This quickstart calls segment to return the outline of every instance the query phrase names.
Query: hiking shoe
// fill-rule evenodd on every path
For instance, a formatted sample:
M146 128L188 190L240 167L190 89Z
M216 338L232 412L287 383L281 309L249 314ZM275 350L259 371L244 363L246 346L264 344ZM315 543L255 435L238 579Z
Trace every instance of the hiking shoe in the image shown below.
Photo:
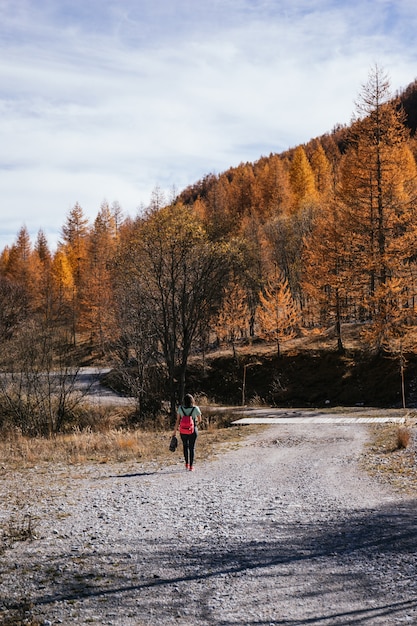
M190 467L188 463L185 464L185 469L188 470L190 470Z
M189 466L189 471L194 471L194 470L193 466Z

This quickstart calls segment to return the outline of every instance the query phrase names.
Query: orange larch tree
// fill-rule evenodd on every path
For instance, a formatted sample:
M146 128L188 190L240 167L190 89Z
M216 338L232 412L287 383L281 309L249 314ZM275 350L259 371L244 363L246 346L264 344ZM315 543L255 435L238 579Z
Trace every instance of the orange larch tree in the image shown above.
M408 135L402 111L390 97L389 80L379 68L375 67L362 91L358 105L358 118L351 130L350 145L342 165L339 193L343 206L344 226L350 243L347 253L350 257L351 274L349 278L350 283L362 297L362 306L371 325L368 334L376 351L381 348L390 332L392 315L388 313L388 296L404 314L408 316L407 303L409 296L407 281L407 267L415 256L417 237L416 205L417 197L417 170L407 145ZM398 288L398 280L403 287Z
M256 184L259 189L260 201L260 205L258 211L262 219L265 221L280 215L289 213L294 201L293 195L290 184L288 169L284 165L282 158L278 155L272 155L267 159L262 160L256 168Z
M203 220L209 237L213 240L220 240L227 237L236 231L239 223L237 216L233 213L229 204L230 188L230 183L226 175L223 174L213 181L205 199L205 214Z
M304 322L323 325L333 322L335 325L338 349L341 353L344 349L342 337L342 320L349 320L349 303L352 298L351 286L347 278L350 269L345 251L348 240L341 216L341 208L336 199L332 198L321 204L320 209L316 210L312 231L305 239L302 254L302 287L306 300L303 312Z
M250 312L248 307L246 294L242 287L236 282L224 288L222 304L215 322L215 331L220 340L232 346L233 354L234 358L237 359L236 346L236 342L238 339L248 335L249 329Z
M258 328L258 335L263 339L274 342L277 348L277 356L280 357L281 347L281 343L294 337L297 333L299 322L299 313L298 308L292 296L287 279L281 274L276 273L275 277L269 281L267 285L259 294L259 306L257 314Z
M16 282L30 291L32 286L31 282L32 276L31 265L33 248L27 228L24 225L19 231L15 242L9 250L7 263L5 273Z

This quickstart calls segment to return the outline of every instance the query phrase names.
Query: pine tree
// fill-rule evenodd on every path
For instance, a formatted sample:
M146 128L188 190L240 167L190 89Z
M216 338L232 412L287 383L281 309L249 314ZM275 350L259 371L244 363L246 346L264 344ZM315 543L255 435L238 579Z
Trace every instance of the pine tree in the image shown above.
M82 209L78 202L70 212L62 229L63 243L65 250L65 254L72 272L73 293L72 304L72 341L75 346L77 338L77 332L83 329L83 314L84 290L87 289L88 280L85 274L87 261L87 241L89 230L88 225L88 221L85 217Z
M37 270L36 274L37 290L37 301L36 306L45 323L50 322L52 318L53 304L53 294L51 270L52 257L45 234L41 229L38 233L34 249L34 260Z
M89 238L86 268L88 277L88 291L84 291L84 300L83 304L84 314L84 326L90 333L93 342L99 346L103 355L106 345L115 332L113 312L114 311L111 269L116 250L117 238L117 227L114 214L106 203L103 203L93 225Z

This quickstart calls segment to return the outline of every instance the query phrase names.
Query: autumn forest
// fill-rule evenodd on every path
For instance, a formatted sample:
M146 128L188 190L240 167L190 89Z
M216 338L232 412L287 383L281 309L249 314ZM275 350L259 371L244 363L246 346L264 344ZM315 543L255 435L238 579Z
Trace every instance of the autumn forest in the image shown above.
M1 369L8 374L0 386L0 404L20 427L28 422L28 414L41 404L48 416L43 430L48 433L63 430L68 410L66 389L62 386L52 409L34 384L41 374L59 370L67 381L86 346L95 360L126 368L134 363L134 382L139 414L153 409L151 399L162 394L173 411L186 386L187 365L191 357L222 345L234 350L242 339L270 342L278 358L285 342L310 328L322 333L331 326L335 329L335 351L345 350L343 330L346 324L357 324L369 352L399 353L406 333L416 324L417 268L417 144L415 135L417 116L417 82L394 98L387 75L375 66L359 95L351 126L337 126L329 133L283 153L263 157L254 163L243 163L218 175L211 174L169 199L156 188L147 208L135 217L125 217L119 204L102 204L93 223L86 219L82 207L76 204L66 218L57 249L52 253L42 229L33 242L23 226L14 243L0 253L0 305ZM17 394L16 385L22 388L22 372L26 372L23 387L33 393Z

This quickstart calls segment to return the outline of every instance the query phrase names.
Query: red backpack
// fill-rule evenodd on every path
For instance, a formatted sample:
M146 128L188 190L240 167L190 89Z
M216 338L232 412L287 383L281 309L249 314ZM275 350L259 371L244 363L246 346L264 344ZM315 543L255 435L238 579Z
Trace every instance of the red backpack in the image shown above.
M193 417L192 416L195 407L193 407L190 414L186 415L183 407L181 407L183 414L181 418L179 428L180 434L184 434L189 435L194 433L195 426Z

